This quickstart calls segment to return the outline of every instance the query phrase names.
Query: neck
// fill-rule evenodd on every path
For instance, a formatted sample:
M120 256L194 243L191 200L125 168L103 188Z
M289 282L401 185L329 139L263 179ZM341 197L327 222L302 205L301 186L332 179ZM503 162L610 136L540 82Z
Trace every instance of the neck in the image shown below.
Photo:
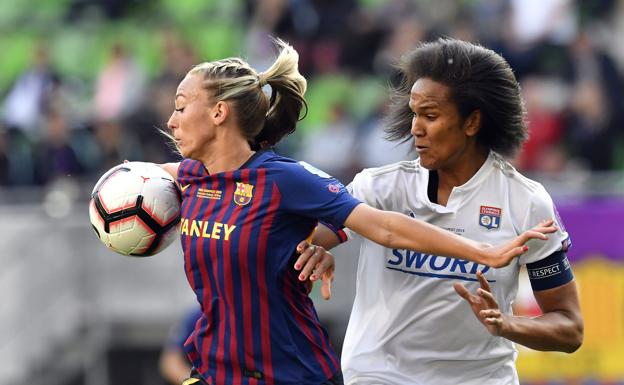
M488 156L489 152L487 149L482 149L474 147L460 154L456 160L451 163L448 167L441 168L437 170L439 178L439 188L451 190L454 187L463 185L475 175L485 162Z
M207 146L203 156L199 159L204 165L210 174L214 174L236 170L246 162L254 153L246 139L238 135L226 135L219 137ZM225 132L232 132L232 130L225 130Z

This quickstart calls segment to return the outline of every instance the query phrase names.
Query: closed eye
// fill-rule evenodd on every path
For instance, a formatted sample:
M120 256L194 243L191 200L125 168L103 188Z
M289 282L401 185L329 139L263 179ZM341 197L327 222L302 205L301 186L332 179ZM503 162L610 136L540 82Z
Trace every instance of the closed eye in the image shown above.
M180 113L184 111L185 107L180 107L182 108L177 108L173 109L177 112L181 112Z

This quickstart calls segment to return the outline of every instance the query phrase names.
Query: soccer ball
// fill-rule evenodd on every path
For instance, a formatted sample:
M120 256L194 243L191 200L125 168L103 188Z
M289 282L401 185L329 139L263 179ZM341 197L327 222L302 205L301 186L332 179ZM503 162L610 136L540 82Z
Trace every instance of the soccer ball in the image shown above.
M103 175L94 187L89 205L89 215L92 226L97 236L107 247L120 254L130 256L149 256L157 253L167 247L177 236L177 226L180 221L181 194L173 178L162 168L152 163L138 162L127 162L112 168Z

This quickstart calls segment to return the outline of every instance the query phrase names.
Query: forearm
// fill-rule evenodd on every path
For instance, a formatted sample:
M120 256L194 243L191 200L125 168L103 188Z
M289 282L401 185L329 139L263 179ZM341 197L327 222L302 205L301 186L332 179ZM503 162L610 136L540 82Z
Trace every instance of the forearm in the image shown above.
M327 251L339 245L340 241L339 237L331 230L322 224L319 223L312 239L311 243L315 245L324 247Z
M571 353L577 350L582 343L583 335L583 331L582 322L573 315L562 311L553 311L539 316L531 318L508 315L504 315L505 321L500 336L532 349L543 351L559 351Z
M184 354L180 351L176 350L171 350L166 348L161 355L159 362L159 367L161 375L171 384L181 384L184 380L190 376L191 367Z
M462 237L443 229L425 222L415 220L404 215L396 214L394 218L390 218L387 225L390 236L391 248L401 248L410 249L430 254L445 256L457 257L479 263L481 263L480 255L480 249L477 242Z
M352 219L350 215L345 223L348 227L377 243L390 248L415 250L423 253L460 258L478 263L483 263L481 251L477 242L461 237L450 232L425 222L416 220L402 214L391 212L384 212L369 208L365 208L356 214L361 217Z

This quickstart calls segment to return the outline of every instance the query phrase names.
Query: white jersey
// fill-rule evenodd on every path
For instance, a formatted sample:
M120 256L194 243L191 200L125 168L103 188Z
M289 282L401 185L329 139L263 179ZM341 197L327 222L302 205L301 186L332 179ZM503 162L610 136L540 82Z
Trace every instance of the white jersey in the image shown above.
M549 241L529 241L529 251L504 268L494 269L467 261L409 251L386 248L347 230L347 236L361 238L355 299L342 351L342 367L346 384L407 384L440 385L456 384L493 385L519 384L514 362L517 354L513 343L504 338L491 336L474 315L469 306L453 289L453 282L462 282L473 294L479 286L476 277L477 270L483 272L502 311L511 315L511 305L516 295L520 265L540 260L561 249L568 236L564 229L549 235ZM558 219L550 196L540 184L523 176L497 154L491 152L485 163L467 183L452 190L446 207L430 202L427 193L429 171L421 166L418 160L401 162L379 168L367 169L358 174L348 187L354 196L374 207L406 214L474 240L500 245L545 219Z

